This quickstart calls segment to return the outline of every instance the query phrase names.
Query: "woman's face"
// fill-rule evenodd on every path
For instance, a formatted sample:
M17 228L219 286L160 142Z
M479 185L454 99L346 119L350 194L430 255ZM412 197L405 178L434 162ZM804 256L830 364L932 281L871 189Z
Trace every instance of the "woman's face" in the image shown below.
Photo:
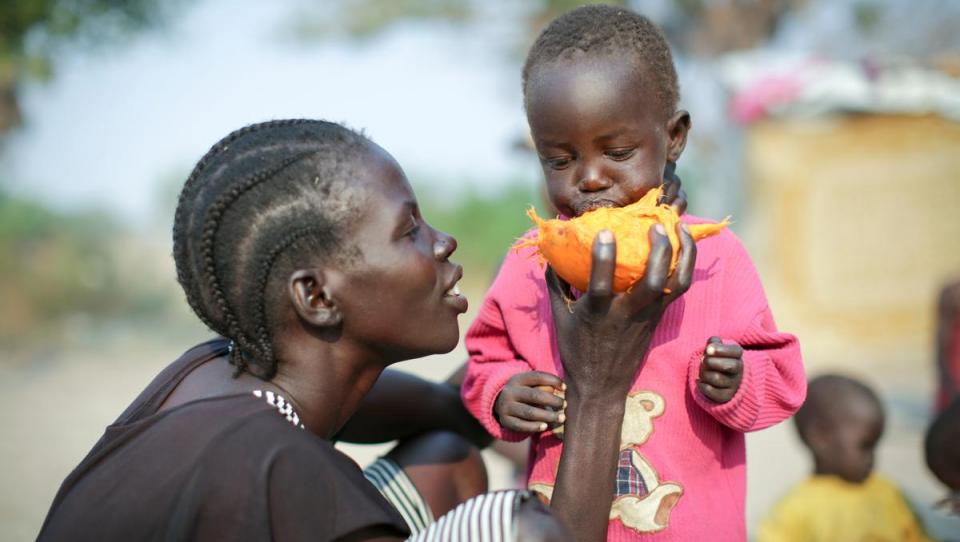
M359 169L358 178L353 181L366 194L358 207L358 214L345 236L345 244L357 248L361 256L341 275L338 299L343 315L343 333L389 363L452 350L459 341L458 315L467 310L467 301L456 284L462 275L462 267L448 260L458 245L454 238L429 226L421 216L416 198L403 172L391 156L382 149L374 147Z

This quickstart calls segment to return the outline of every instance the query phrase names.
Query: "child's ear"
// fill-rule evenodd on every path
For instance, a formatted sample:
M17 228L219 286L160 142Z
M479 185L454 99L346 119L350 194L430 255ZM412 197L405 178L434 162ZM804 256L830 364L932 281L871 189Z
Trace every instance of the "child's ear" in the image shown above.
M671 116L666 125L668 140L667 159L674 162L678 161L686 145L688 133L692 126L690 114L684 110L679 110Z
M831 440L829 436L829 432L819 424L813 422L807 432L805 439L809 448L816 457L824 457L829 454L831 447Z
M317 327L332 327L338 325L342 319L342 312L331 294L330 287L322 270L316 269L300 269L291 274L289 281L289 295L294 308L300 318Z

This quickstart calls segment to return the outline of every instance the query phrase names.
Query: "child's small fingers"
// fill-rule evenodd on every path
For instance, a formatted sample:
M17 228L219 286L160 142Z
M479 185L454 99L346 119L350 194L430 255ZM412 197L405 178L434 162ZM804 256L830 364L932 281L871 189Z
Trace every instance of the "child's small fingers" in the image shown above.
M501 419L501 423L504 428L514 431L526 433L538 433L546 430L549 426L546 422L541 422L529 421L510 416L507 416Z
M565 400L551 391L555 388L547 387L539 387L535 388L519 388L515 398L520 402L536 406L549 407L555 409L561 409Z
M549 386L560 389L563 385L563 381L558 376L548 373L540 371L529 371L517 375L510 379L512 384L531 387L542 386Z
M514 402L505 406L504 411L505 415L528 421L552 423L561 423L562 412L544 409L527 404Z
M734 375L740 373L742 370L742 361L737 358L711 357L706 357L703 361L703 365L710 370L716 371L730 375Z
M712 356L732 358L737 358L741 357L743 352L742 347L735 343L728 344L710 343L705 347L705 354L712 357Z
M716 399L720 394L719 390L708 383L701 380L696 383L701 392L709 398L716 400Z
M719 389L727 389L733 387L735 384L735 377L718 372L712 371L703 371L700 376L700 382L708 384L714 388Z

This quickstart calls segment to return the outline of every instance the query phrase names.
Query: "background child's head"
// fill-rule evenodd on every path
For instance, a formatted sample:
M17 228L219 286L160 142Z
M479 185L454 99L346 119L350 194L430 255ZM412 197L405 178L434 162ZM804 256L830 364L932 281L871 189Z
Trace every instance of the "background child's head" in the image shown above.
M867 385L848 377L837 375L823 375L814 379L809 383L806 401L794 418L801 439L813 454L816 474L833 475L853 483L863 482L873 469L875 448L883 432L885 419L883 407L877 395Z
M679 92L676 72L668 44L659 29L649 19L624 8L602 5L593 5L576 9L557 18L541 33L529 52L523 71L523 93L531 133L545 173L548 193L553 204L563 215L576 216L600 206L622 206L638 201L648 190L663 184L663 172L667 161L677 161L683 150L690 125L689 113L677 110Z
M925 454L927 465L937 478L953 492L950 504L955 513L960 513L960 399L956 399L945 409L940 413L928 429L925 441Z

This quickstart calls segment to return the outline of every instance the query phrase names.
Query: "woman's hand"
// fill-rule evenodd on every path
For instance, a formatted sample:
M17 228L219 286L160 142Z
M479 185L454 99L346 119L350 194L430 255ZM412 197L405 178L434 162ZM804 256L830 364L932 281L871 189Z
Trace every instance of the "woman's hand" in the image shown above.
M691 284L696 255L696 245L685 226L680 227L679 236L681 243L678 265L673 275L668 275L672 250L662 225L656 225L650 232L651 249L645 274L627 293L614 294L612 289L614 269L616 265L616 243L610 230L601 231L594 242L589 290L578 300L573 302L569 287L548 267L546 278L552 305L561 360L565 370L567 384L575 394L625 395L646 352L656 326L669 303L684 293Z
M699 372L698 387L705 396L717 403L725 403L731 400L737 391L741 382L743 373L742 348L737 343L726 344L718 337L711 337L707 343Z
M579 300L573 302L569 287L549 268L546 278L552 306L561 361L565 370L566 398L564 440L551 506L579 541L605 540L614 489L626 395L648 349L656 326L669 303L688 289L691 284L696 255L695 243L684 225L680 231L680 255L675 274L668 275L672 249L661 225L650 231L651 250L645 275L629 292L614 295L612 288L616 257L615 239L610 231L604 229L594 241L591 274L588 290Z
M663 194L659 199L658 204L667 204L672 206L680 216L684 213L687 207L687 198L686 194L682 189L682 184L681 179L675 174L676 162L668 161L665 167L664 175Z
M500 424L505 428L516 432L535 433L544 431L552 424L561 424L566 420L563 412L564 400L556 394L562 393L563 383L557 376L544 372L530 371L517 374L509 379L494 403L494 412Z

